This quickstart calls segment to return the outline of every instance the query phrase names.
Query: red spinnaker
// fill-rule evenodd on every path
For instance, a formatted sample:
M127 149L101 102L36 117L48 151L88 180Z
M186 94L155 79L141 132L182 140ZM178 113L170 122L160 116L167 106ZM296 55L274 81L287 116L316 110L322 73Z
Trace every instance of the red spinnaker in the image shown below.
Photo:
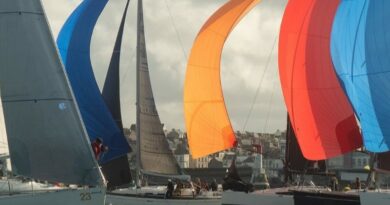
M305 157L310 160L319 160L331 158L349 152L362 146L362 139L359 130L352 108L339 83L334 70L330 54L330 37L332 25L339 2L339 0L290 0L286 8L281 27L279 43L279 71L282 88L288 112L301 149Z

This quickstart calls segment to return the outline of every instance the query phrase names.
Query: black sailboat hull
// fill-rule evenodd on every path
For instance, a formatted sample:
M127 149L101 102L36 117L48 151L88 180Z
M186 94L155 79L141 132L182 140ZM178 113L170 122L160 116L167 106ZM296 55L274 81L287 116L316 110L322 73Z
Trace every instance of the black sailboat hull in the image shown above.
M360 205L360 198L358 194L352 194L337 192L321 192L301 191L292 191L294 198L294 204L299 205Z

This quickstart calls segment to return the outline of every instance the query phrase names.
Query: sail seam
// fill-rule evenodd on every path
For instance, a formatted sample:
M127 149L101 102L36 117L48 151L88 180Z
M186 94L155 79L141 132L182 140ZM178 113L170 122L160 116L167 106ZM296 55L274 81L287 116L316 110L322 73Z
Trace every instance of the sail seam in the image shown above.
M30 102L47 101L73 101L73 99L65 98L49 98L45 99L28 99L12 100L4 100L1 102L5 103L20 102Z
M0 16L2 14L20 14L18 15L24 14L28 14L41 15L45 15L41 12L37 12L23 11L6 11L4 12L0 12Z

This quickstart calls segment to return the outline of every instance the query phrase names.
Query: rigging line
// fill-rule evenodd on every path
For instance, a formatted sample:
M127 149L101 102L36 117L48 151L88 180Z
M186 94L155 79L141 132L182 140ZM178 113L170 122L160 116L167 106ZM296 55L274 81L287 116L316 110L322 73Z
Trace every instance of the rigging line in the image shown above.
M124 80L125 80L128 74L131 69L125 69L125 73L124 71L123 76L120 82L120 86L123 87ZM135 53L135 50L131 56L130 61L130 63L133 62L133 61L135 58L136 51Z
M265 132L268 127L269 120L270 114L274 107L273 104L274 106L273 102L274 100L275 90L276 84L275 79L274 79L272 91L271 98L269 102L269 103L266 116L266 121L262 132L265 133L267 132Z
M264 71L262 75L256 90L255 96L254 97L249 111L245 120L245 122L243 126L242 130L244 133L247 126L249 119L251 116L253 112L254 106L257 100L257 98L259 94L261 86L263 83L266 72L268 70L274 51L278 37L278 35L276 35L274 40L272 48L270 54L269 54L266 62Z
M187 58L187 54L184 48L182 40L178 31L177 26L176 26L170 9L168 5L167 0L164 0L167 10L169 14L170 19L176 34L182 51L184 62L187 62L188 56Z

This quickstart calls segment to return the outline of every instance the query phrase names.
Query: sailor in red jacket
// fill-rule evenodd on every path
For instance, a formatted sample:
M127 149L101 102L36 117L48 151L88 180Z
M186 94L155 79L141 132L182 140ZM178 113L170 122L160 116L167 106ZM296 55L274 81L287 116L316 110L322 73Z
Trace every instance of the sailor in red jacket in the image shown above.
M108 151L108 147L106 145L105 147L101 139L102 138L96 138L96 140L91 143L92 148L95 155L95 157L98 161L99 160L101 155L105 152Z

